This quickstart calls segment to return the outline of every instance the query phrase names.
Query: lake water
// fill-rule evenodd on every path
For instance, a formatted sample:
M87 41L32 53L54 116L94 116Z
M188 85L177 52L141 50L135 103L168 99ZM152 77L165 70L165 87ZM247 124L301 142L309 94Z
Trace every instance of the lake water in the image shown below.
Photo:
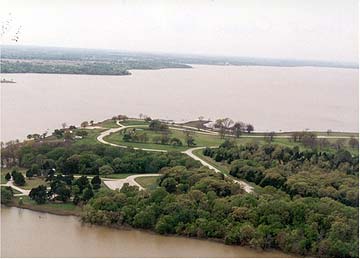
M80 223L78 217L68 216L58 216L50 214L31 211L25 209L1 207L1 257L287 257L289 256L278 251L271 251L261 252L253 249L237 246L229 246L216 242L178 237L167 237L135 230L120 230L97 226L91 226Z
M321 130L358 131L358 69L348 69L304 67L278 67L204 66L200 65L189 69L137 70L130 76L53 75L47 74L6 74L1 77L15 80L17 84L1 84L1 139L6 141L14 138L24 139L28 133L42 133L48 129L60 128L62 122L79 125L84 120L102 120L117 114L125 114L133 116L143 113L155 118L173 119L177 121L196 119L200 116L212 119L225 117L253 123L257 131L270 130L302 130L306 129Z

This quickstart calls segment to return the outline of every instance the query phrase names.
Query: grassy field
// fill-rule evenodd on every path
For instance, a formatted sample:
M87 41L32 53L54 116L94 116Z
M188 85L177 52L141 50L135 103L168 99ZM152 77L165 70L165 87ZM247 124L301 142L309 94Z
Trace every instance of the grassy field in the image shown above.
M154 189L158 186L157 182L157 178L158 180L159 176L146 176L144 177L138 177L134 180L139 184L144 188L147 189Z
M75 142L75 144L93 144L100 143L97 140L98 135L103 131L107 129L87 129L88 135L81 139L77 139Z
M43 185L47 186L47 183L44 178L36 177L32 177L31 179L27 178L26 177L26 182L24 186L18 186L21 188L27 190L32 190L30 189L40 186L38 185Z
M109 120L106 120L102 122L96 124L96 126L100 126L106 128L116 128L120 126L115 123L117 122L111 119L107 119Z
M149 130L145 128L136 128L136 130L141 132L145 131L149 139L149 143L145 143L127 142L123 141L123 137L122 132L118 132L110 135L104 138L108 142L120 145L129 146L139 148L143 148L156 149L170 151L183 151L189 148L185 143L185 135L183 131L173 129L169 130L169 138L177 138L181 140L184 146L176 146L166 145L151 143L153 138L157 136L161 136L161 133ZM217 146L224 142L224 139L220 138L220 136L214 135L210 135L198 133L192 133L193 138L194 136L196 146ZM249 138L243 137L245 138L234 138L234 141L239 144L243 144L251 142L255 142L260 143L265 141L259 138L260 139Z
M10 187L12 190L14 195L15 194L20 194L21 192L15 189Z
M137 120L133 120L129 119L129 120L119 122L121 123L121 124L126 126L139 125L149 125L149 123L145 121Z

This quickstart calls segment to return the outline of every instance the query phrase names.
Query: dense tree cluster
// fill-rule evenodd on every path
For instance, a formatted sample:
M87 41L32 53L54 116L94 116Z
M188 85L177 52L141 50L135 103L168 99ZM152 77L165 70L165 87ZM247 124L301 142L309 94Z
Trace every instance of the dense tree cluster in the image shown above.
M358 139L351 137L347 142L345 139L341 138L337 139L336 141L332 143L328 140L325 138L318 138L316 134L312 132L308 132L304 131L305 132L295 132L291 134L291 139L295 142L302 143L305 147L314 149L318 149L331 148L337 150L343 149L347 146L348 146L353 149L358 148L359 144Z
M21 172L20 172L15 168L14 168L11 173L11 176L15 184L16 185L20 186L24 186L26 182L25 179L25 178Z
M254 144L249 144L241 146L237 146L228 140L223 143L218 149L212 149L208 148L204 150L204 155L212 157L215 161L229 163L231 175L257 184L264 187L269 185L283 190L292 196L297 195L305 197L329 197L351 206L358 206L358 175L359 167L358 156L353 156L347 151L342 149L334 153L309 150L300 151L298 147L292 148L269 144L261 146Z
M149 125L149 129L151 130L158 131L167 131L169 129L168 125L167 125L164 123L158 120L154 120L150 121Z
M130 149L122 149L98 144L94 145L66 143L30 143L18 149L15 156L17 162L16 165L26 168L32 171L32 175L43 176L47 176L54 173L69 174L87 174L96 175L100 173L100 169L104 166L111 167L112 170L105 170L106 175L108 171L115 173L157 173L161 168L179 165L185 166L189 168L194 167L199 167L199 162L195 161L183 154L175 152L162 153L148 152Z
M214 238L222 240L227 244L246 245L258 248L275 248L305 256L336 257L358 257L358 210L340 203L328 198L295 197L291 198L288 194L269 186L259 190L257 194L247 194L242 191L237 184L212 171L204 168L188 170L183 167L163 169L158 188L151 191L138 191L137 187L124 186L120 192L106 190L98 192L89 202L86 206L82 217L83 221L95 224L110 225L129 225L134 227L153 230L161 234L174 234L202 238Z
M245 132L250 133L254 131L254 126L251 124L247 124L241 121L235 122L232 119L228 118L222 118L216 120L214 126L215 129L217 129L221 137L221 138L225 138L226 133L227 134L231 134L238 138L241 135Z
M10 203L13 197L13 191L11 187L5 186L1 186L1 204L5 204L6 205Z
M31 189L29 195L30 199L34 200L39 204L43 204L49 201L60 201L65 203L71 200L76 205L80 203L84 204L94 196L94 190L98 190L100 188L101 180L99 176L92 177L91 183L86 176L82 176L78 178L75 178L71 175L66 175L58 174L56 175L49 175L46 180L49 182L50 188L48 188L44 185L41 185L35 188Z

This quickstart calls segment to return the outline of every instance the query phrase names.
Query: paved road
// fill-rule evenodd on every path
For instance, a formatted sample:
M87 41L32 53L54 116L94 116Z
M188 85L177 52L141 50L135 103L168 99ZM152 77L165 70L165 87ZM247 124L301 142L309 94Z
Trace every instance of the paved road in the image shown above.
M187 150L182 152L182 153L186 154L192 158L198 161L203 165L215 171L216 172L220 173L222 172L215 167L203 160L194 154L192 152L196 150L203 149L206 147L197 147L195 148L191 148ZM239 184L247 193L251 193L253 191L253 187L251 186L247 183L243 181L234 179L232 177L226 176L227 177L231 179L235 182ZM214 148L213 146L212 148Z
M124 148L128 148L128 146L120 145L108 142L109 141L107 141L103 139L111 134L118 132L127 128L132 128L137 126L135 125L125 126L120 123L120 121L117 121L117 124L121 127L116 128L112 128L108 130L101 132L99 136L97 138L98 141L104 144L105 144L116 147ZM152 149L142 148L138 148L134 147L135 150L140 150L154 152L168 152L165 150Z
M112 128L105 131L100 134L97 138L98 141L104 144L122 148L127 148L127 146L115 144L104 140L105 137L110 135L110 134L118 132L127 128L137 127L137 125L123 126L120 121L115 122L120 126L117 128ZM215 171L216 172L220 173L220 170L205 161L199 157L192 153L193 151L206 148L204 147L195 147L182 152L192 158L198 161L203 165ZM174 127L172 124L169 128L175 130L191 130L195 132L200 134L211 135L218 135L218 133L207 130L199 130L193 127L187 126ZM243 181L230 178L235 182L241 185L244 190L249 193L253 191L253 187ZM165 150L155 149L137 148L133 149L154 152L168 152ZM319 138L336 138L348 139L352 137L347 136L316 136ZM241 137L248 138L264 138L266 135L247 135ZM123 179L118 183L114 183L114 181L106 181L112 186L120 186L124 179ZM291 135L282 135L280 136L275 136L275 138L291 138ZM139 186L134 180L135 186Z
M137 127L137 125L123 126L120 121L115 122L120 126L117 128L112 128L108 130L101 132L97 139L101 143L117 147L124 148L128 148L127 146L115 144L104 140L105 137L110 135L110 134L118 132L127 128ZM199 157L192 153L194 150L203 149L206 147L197 147L195 148L191 148L187 150L182 152L183 153L198 161L203 165L215 171L216 172L221 173L220 170L203 160ZM111 189L116 189L121 188L126 181L129 177L127 178L114 181L113 180L105 181L103 182ZM239 184L246 192L250 193L254 189L248 184L240 180L236 180L232 178L231 179L235 182ZM168 152L165 150L155 149L137 148L133 149L154 152ZM208 134L214 135L214 132L195 131L198 133L205 134L210 135ZM129 184L131 183L142 188L130 177ZM172 127L172 129L181 130L181 128L176 128ZM187 130L186 128L182 130Z
M141 177L159 176L162 174L136 174L138 175L133 175L126 177L128 178L113 180L104 180L104 184L112 190L121 189L125 183L127 183L131 186L137 186L141 190L145 189L139 184L135 181L136 178Z
M13 188L13 189L18 191L21 193L19 194L14 194L14 196L28 196L30 192L30 190L26 190L19 187L15 185L14 186L13 180L8 181L6 184L1 184L1 186L7 186Z

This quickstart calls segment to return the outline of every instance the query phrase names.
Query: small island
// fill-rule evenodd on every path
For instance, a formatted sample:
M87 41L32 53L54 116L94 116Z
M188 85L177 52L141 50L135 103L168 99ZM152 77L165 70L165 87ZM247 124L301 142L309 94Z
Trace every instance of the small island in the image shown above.
M202 118L186 123L177 123L149 117L141 114L138 118L129 118L124 115L117 115L98 123L85 121L78 126L62 124L61 128L54 130L51 135L34 133L28 135L25 141L11 141L1 146L1 202L8 206L13 206L62 215L78 215L83 222L100 225L150 230L160 234L175 235L213 240L232 245L249 246L258 249L278 249L284 252L303 256L340 257L358 257L358 229L353 227L358 224L358 133L301 131L295 132L256 132L254 124L223 118L210 122Z
M16 83L16 82L12 80L8 80L4 78L0 80L0 83Z

